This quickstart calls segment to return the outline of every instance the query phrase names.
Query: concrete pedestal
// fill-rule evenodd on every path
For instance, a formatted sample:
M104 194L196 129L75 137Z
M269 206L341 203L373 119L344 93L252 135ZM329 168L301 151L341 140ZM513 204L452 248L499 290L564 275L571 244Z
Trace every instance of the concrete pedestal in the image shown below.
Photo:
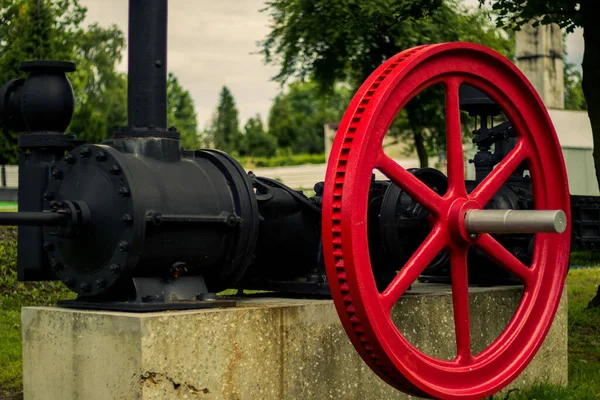
M346 399L400 399L409 397L384 384L361 360L346 337L331 300L262 299L243 300L236 308L140 314L90 311L43 307L30 307L22 309L23 335L24 390L25 399L63 400L78 399ZM440 285L415 285L410 295L406 295L394 310L394 318L409 340L423 351L440 358L452 358L455 351L450 287ZM479 351L496 338L510 318L521 296L521 289L512 287L499 287L489 289L471 288L472 341L474 350ZM563 298L556 320L541 350L530 365L511 387L527 387L536 380L567 385L567 298Z

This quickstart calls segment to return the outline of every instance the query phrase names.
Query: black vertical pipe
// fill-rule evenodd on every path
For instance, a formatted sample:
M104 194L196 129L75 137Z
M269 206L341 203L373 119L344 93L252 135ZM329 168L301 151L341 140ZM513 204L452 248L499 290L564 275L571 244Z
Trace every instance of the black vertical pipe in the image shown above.
M167 0L130 0L129 5L128 84L128 118L130 127L145 127L166 128L167 106L166 82L167 76Z

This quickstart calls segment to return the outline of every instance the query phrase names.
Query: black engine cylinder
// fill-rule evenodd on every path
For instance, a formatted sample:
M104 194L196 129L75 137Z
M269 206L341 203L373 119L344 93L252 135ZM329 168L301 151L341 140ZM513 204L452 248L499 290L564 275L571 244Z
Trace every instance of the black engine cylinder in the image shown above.
M77 235L67 235L61 227L44 227L44 240L53 270L62 281L82 296L92 296L111 292L131 283L131 277L156 276L166 278L202 274L210 291L218 291L229 287L243 275L250 260L256 242L258 219L257 205L251 182L239 164L225 153L212 150L202 150L181 154L178 140L161 138L113 140L109 145L84 145L73 150L60 162L54 165L45 203L45 209L60 208L69 201L87 206L89 218Z

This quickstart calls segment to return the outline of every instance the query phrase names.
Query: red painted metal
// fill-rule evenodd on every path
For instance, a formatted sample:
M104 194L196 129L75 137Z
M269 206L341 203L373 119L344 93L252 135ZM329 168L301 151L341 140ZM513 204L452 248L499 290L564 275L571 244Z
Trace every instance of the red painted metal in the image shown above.
M550 119L542 102L529 82L513 64L498 53L479 45L468 43L448 43L417 47L396 55L375 70L355 94L340 124L328 163L323 204L323 244L328 277L333 298L344 327L356 349L369 366L383 379L400 390L416 395L452 399L481 398L495 393L518 376L538 350L550 327L559 303L567 270L570 240L570 210L567 177L559 144ZM367 228L368 193L373 169L379 170L432 213L432 229L429 235L383 292L379 292L374 280L369 255ZM533 263L528 268L487 233L472 240L464 228L464 211L483 207L517 167L526 159L529 165L536 209L561 209L567 214L568 228L563 234L536 234ZM446 89L446 119L449 189L442 198L386 155L382 149L383 138L396 115L415 94L440 82ZM409 343L393 323L390 316L392 307L442 248L450 253L457 356L453 361L437 359L423 353ZM459 84L467 84L484 92L500 106L519 134L517 146L472 193L466 194L458 96ZM481 353L473 354L471 347L467 269L467 250L474 245L524 282L524 294L512 319L501 335Z

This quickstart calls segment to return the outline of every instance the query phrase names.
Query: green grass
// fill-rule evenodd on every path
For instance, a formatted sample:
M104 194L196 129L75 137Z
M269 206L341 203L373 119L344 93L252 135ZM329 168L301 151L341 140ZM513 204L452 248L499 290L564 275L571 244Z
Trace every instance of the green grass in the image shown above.
M18 204L15 202L10 202L0 201L0 212L13 212L18 210Z
M568 362L569 376L569 382L567 388L546 384L542 382L527 390L518 390L503 396L493 396L494 400L499 399L522 400L528 399L549 400L575 400L600 399L600 308L586 309L587 305L594 295L600 282L600 268L583 268L570 271L567 279L568 299L568 310L569 358Z
M17 395L22 391L22 371L21 348L21 332L20 313L19 309L4 308L6 307L0 300L0 364L2 367L0 370L0 398L5 398L11 393Z

